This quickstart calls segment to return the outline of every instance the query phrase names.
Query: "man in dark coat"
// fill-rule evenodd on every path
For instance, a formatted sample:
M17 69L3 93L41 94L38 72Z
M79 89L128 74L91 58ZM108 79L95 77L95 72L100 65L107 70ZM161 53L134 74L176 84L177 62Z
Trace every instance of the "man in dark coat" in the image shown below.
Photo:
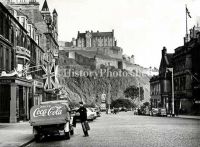
M80 108L75 112L79 112L80 114L80 120L82 125L83 131L85 136L89 136L88 131L85 125L86 122L87 124L87 109L84 107L83 102L78 103L80 104Z

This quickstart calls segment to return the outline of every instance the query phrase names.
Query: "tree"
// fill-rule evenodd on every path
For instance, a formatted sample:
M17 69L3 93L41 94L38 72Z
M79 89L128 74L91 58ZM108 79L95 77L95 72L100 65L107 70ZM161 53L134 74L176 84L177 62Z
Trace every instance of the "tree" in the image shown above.
M124 91L124 93L125 97L130 98L133 100L137 98L139 95L139 88L134 85L129 87Z
M121 98L113 101L112 100L111 107L120 108L118 107L122 107L131 108L136 106L128 99L123 99Z
M133 86L128 87L124 92L125 97L130 98L133 100L139 97L140 95L140 101L144 100L144 91L143 87L140 87L140 94L139 91L139 87L137 87L133 85Z
M143 104L146 108L146 106L149 107L150 105L150 103L148 102L144 102Z

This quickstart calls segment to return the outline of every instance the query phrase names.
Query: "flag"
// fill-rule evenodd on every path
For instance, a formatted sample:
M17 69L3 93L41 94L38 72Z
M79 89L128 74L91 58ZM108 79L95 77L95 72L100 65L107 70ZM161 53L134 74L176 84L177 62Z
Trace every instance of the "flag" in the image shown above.
M187 15L191 18L191 16L189 11L186 6L186 11Z

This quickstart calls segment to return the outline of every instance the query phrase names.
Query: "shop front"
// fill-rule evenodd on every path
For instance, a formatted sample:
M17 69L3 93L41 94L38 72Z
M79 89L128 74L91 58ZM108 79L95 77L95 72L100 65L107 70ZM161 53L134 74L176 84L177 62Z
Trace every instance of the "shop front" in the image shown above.
M0 122L8 122L13 123L21 121L25 121L29 119L29 114L30 108L32 105L32 94L31 90L32 86L32 80L27 80L23 78L13 77L0 77Z

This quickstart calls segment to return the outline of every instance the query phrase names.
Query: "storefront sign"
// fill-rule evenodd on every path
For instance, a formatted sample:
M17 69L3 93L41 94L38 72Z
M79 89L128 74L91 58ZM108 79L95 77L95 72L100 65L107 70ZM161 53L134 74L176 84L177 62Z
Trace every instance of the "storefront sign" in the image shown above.
M44 86L44 84L42 82L34 80L34 86L41 88L45 87Z
M49 106L41 107L40 107L34 110L33 113L33 117L38 117L43 116L41 117L50 116L57 116L62 114L62 106L55 106L47 105Z
M0 79L0 84L9 84L13 82L14 82L14 80L8 79Z
M26 56L30 58L31 55L29 50L23 47L17 46L16 49L16 53L22 55Z

